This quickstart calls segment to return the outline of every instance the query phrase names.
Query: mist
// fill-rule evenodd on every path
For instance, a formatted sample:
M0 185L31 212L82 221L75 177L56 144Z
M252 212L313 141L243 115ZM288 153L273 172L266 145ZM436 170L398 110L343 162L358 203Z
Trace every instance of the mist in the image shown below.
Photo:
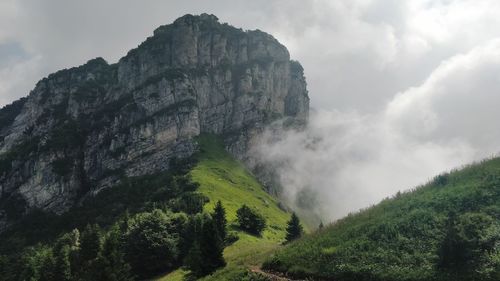
M498 126L500 97L499 93L500 79L500 40L493 40L466 53L454 56L437 67L421 85L396 94L381 111L371 114L323 110L313 110L308 124L304 130L284 130L276 132L277 125L263 133L262 141L253 149L259 160L277 169L280 184L283 188L283 199L292 207L298 208L305 193L314 200L309 207L324 220L331 221L373 204L400 191L404 191L425 183L436 175L481 159L494 156L500 149L500 131Z

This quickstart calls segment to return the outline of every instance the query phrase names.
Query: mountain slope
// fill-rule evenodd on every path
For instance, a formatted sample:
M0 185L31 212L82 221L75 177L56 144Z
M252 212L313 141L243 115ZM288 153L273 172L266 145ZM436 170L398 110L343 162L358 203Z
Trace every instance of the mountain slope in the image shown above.
M500 158L496 158L436 177L433 181L410 192L397 195L359 213L348 216L323 230L291 244L266 261L263 267L268 270L285 272L293 276L334 280L499 280L500 276Z
M202 280L241 280L247 273L250 267L257 266L274 251L279 248L285 237L285 229L289 214L281 209L276 199L266 193L264 189L242 164L234 159L224 148L220 139L210 135L202 135L196 139L200 145L200 152L198 156L198 162L191 172L192 179L200 185L198 191L211 199L205 206L206 211L211 211L215 203L220 200L226 209L228 222L230 229L236 232L239 238L236 242L225 249L224 256L229 265ZM244 204L257 210L266 218L267 226L261 237L253 236L239 230L236 225L236 210ZM157 280L181 280L184 275L182 270L179 270Z

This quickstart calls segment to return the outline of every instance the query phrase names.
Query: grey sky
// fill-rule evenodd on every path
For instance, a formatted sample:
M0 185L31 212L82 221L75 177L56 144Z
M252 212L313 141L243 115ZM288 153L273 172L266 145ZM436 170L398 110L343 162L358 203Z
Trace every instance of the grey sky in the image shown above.
M79 65L91 58L101 56L112 63L153 33L155 28L185 14L214 13L222 21L246 29L260 29L273 35L289 48L292 57L303 64L308 82L312 106L318 110L306 134L289 136L276 154L270 153L277 148L270 145L261 148L277 158L289 157L285 147L296 150L312 136L321 138L322 154L307 151L295 158L286 159L297 164L282 173L286 176L290 173L301 178L287 183L291 190L313 185L336 207L323 211L327 216L337 217L352 209L364 206L396 191L422 182L439 172L497 153L500 149L500 131L494 122L499 119L500 89L500 1L494 0L279 0L227 1L103 0L70 1L66 0L1 0L0 5L0 106L29 93L39 79L59 69ZM363 200L354 200L350 197L364 193ZM315 177L311 178L299 173L301 169ZM341 206L343 202L351 202L349 206Z

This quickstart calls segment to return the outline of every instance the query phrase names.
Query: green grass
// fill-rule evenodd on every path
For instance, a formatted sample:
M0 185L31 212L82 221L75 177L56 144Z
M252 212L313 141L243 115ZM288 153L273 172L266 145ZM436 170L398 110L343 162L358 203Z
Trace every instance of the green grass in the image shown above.
M225 151L222 143L217 137L210 135L201 135L197 140L200 146L199 161L191 172L193 181L200 184L198 191L207 196L211 201L204 206L206 211L211 212L216 202L220 200L225 208L230 229L238 232L239 240L225 249L224 254L227 263L226 267L202 279L206 281L239 280L245 275L249 268L260 265L263 261L279 248L285 237L285 227L290 215L279 208L277 200L268 194L254 177L244 166ZM245 233L238 230L235 224L236 218L236 212L243 204L256 209L266 218L267 226L260 238ZM156 280L181 280L185 272L180 269Z
M264 268L285 272L298 277L309 277L331 280L497 280L500 276L500 159L496 158L436 177L433 181L410 192L399 194L359 213L350 215L321 231L307 236L281 249L264 263ZM450 268L442 265L442 249L447 245L445 241L454 241L451 237L463 242L463 247L472 250L473 255L467 258L464 264ZM486 224L461 224L471 218L485 218ZM476 247L480 240L487 238L494 242L485 248ZM463 229L458 234L459 238L449 235L453 229ZM460 252L462 247L457 247Z
M257 180L248 171L244 166L233 158L225 151L221 142L216 137L204 135L198 138L201 149L198 163L194 168L191 173L193 181L200 184L198 191L209 197L210 202L204 206L207 211L211 211L218 199L222 202L226 210L228 221L230 225L236 221L236 211L244 204L257 210L266 218L267 226L263 234L263 238L275 241L279 241L284 239L284 231L289 215L279 208L277 200L268 194Z
M167 275L160 277L154 280L161 281L183 281L184 277L187 272L185 270L179 269Z

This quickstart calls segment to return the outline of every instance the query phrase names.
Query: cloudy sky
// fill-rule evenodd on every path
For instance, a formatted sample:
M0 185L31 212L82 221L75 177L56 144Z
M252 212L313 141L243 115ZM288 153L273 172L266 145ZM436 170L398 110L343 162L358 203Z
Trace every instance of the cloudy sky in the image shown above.
M37 80L59 69L81 64L93 57L101 56L113 63L144 40L157 26L169 23L183 14L214 13L222 21L246 29L260 29L272 34L289 48L292 58L300 61L305 69L314 114L305 133L290 132L280 143L268 143L259 148L265 160L291 163L282 167L283 182L290 191L291 197L305 187L316 190L324 201L320 211L326 218L336 218L348 212L373 203L395 192L424 182L438 173L500 152L500 91L500 1L494 0L280 0L228 1L102 0L71 1L65 0L0 0L0 106L29 93ZM309 148L312 139L316 148Z

